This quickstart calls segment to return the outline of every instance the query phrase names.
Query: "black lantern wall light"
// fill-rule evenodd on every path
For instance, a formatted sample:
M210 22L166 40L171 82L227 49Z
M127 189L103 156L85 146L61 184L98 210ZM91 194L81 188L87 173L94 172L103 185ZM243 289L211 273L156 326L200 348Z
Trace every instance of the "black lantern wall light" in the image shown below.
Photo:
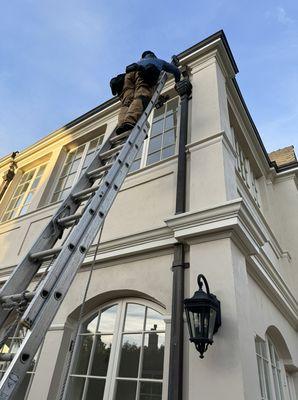
M204 358L204 354L207 350L209 345L212 345L213 341L213 336L218 330L221 325L221 319L220 302L214 294L210 293L208 283L203 274L199 274L197 279L199 290L195 292L192 298L186 299L184 300L184 304L190 336L190 341L194 343L196 348L200 354L200 358ZM202 288L204 282L206 293Z

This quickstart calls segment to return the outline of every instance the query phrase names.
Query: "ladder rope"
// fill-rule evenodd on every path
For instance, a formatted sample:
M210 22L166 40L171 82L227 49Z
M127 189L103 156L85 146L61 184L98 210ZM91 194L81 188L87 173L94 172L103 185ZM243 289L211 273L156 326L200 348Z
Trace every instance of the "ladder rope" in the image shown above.
M93 258L91 265L89 274L84 293L83 299L80 307L80 311L78 320L77 320L73 342L68 359L67 364L65 376L61 387L60 392L59 400L63 400L65 390L67 385L70 372L70 368L73 356L74 350L76 348L78 335L82 319L83 319L84 311L87 297L95 265L102 233L105 223L105 219L104 219L98 238Z
M84 311L86 301L95 265L102 234L104 228L105 220L104 218L99 234L93 258L91 265L89 274L85 289L83 299L80 308L79 318L78 318L73 339L72 338L73 342L67 362L66 370L64 379L60 389L60 394L58 400L64 400L64 393L68 383L69 374L75 348L76 348L78 335L82 319L83 319ZM112 157L109 163L111 165L116 157ZM104 176L108 173L105 171ZM91 201L91 197L88 201L89 202ZM102 180L103 176L101 179Z

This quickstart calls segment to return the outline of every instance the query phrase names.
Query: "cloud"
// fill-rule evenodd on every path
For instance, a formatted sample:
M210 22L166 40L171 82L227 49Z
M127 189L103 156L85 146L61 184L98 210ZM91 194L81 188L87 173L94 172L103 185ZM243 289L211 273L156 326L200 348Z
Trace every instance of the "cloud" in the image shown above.
M273 9L274 10L267 11L265 15L267 19L271 19L277 21L278 23L287 27L289 27L295 24L295 20L289 16L284 7L280 6L278 6Z

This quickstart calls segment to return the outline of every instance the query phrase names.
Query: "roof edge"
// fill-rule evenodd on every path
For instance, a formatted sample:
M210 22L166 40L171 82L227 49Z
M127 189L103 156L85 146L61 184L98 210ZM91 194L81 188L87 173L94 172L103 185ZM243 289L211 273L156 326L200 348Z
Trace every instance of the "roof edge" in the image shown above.
M223 44L236 74L239 72L236 62L233 55L227 39L225 34L223 30L219 30L213 34L189 48L182 52L177 55L178 58L183 58L198 50L219 39L221 40Z

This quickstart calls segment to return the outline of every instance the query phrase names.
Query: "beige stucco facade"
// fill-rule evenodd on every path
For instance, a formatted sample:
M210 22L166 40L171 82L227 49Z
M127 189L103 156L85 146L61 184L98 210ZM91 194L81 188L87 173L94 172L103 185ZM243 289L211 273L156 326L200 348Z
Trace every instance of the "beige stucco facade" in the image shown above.
M177 155L139 169L128 176L110 212L105 224L96 264L88 294L86 313L114 299L129 298L140 298L156 304L156 309L163 313L166 324L163 394L162 400L167 399L167 384L171 319L173 250L176 242L187 244L187 260L191 267L185 271L185 297L190 297L197 288L196 277L200 272L206 275L212 291L221 300L222 314L222 325L204 359L200 359L196 350L189 342L186 321L184 345L184 400L208 399L215 400L224 396L232 400L261 400L255 344L256 337L265 340L268 335L276 347L285 374L290 377L293 397L294 385L298 394L298 250L297 242L298 216L297 167L277 173L269 164L233 80L237 72L222 38L218 37L181 57L181 62L189 67L193 90L190 102L189 133L187 148L187 213L175 215ZM17 173L0 204L0 213L3 213L23 173L34 166L46 162L46 168L28 211L25 215L0 223L0 278L3 283L33 242L60 203L49 203L64 155L67 150L100 134L108 135L116 125L119 104L115 102L70 126L56 131L20 153L16 158L18 166ZM91 248L90 254L75 279L45 339L28 398L29 400L56 399L71 333L82 301L93 253ZM7 171L10 160L8 156L0 161L0 176ZM286 386L288 382L283 378L285 400L292 400ZM173 93L174 81L166 83L165 92Z

